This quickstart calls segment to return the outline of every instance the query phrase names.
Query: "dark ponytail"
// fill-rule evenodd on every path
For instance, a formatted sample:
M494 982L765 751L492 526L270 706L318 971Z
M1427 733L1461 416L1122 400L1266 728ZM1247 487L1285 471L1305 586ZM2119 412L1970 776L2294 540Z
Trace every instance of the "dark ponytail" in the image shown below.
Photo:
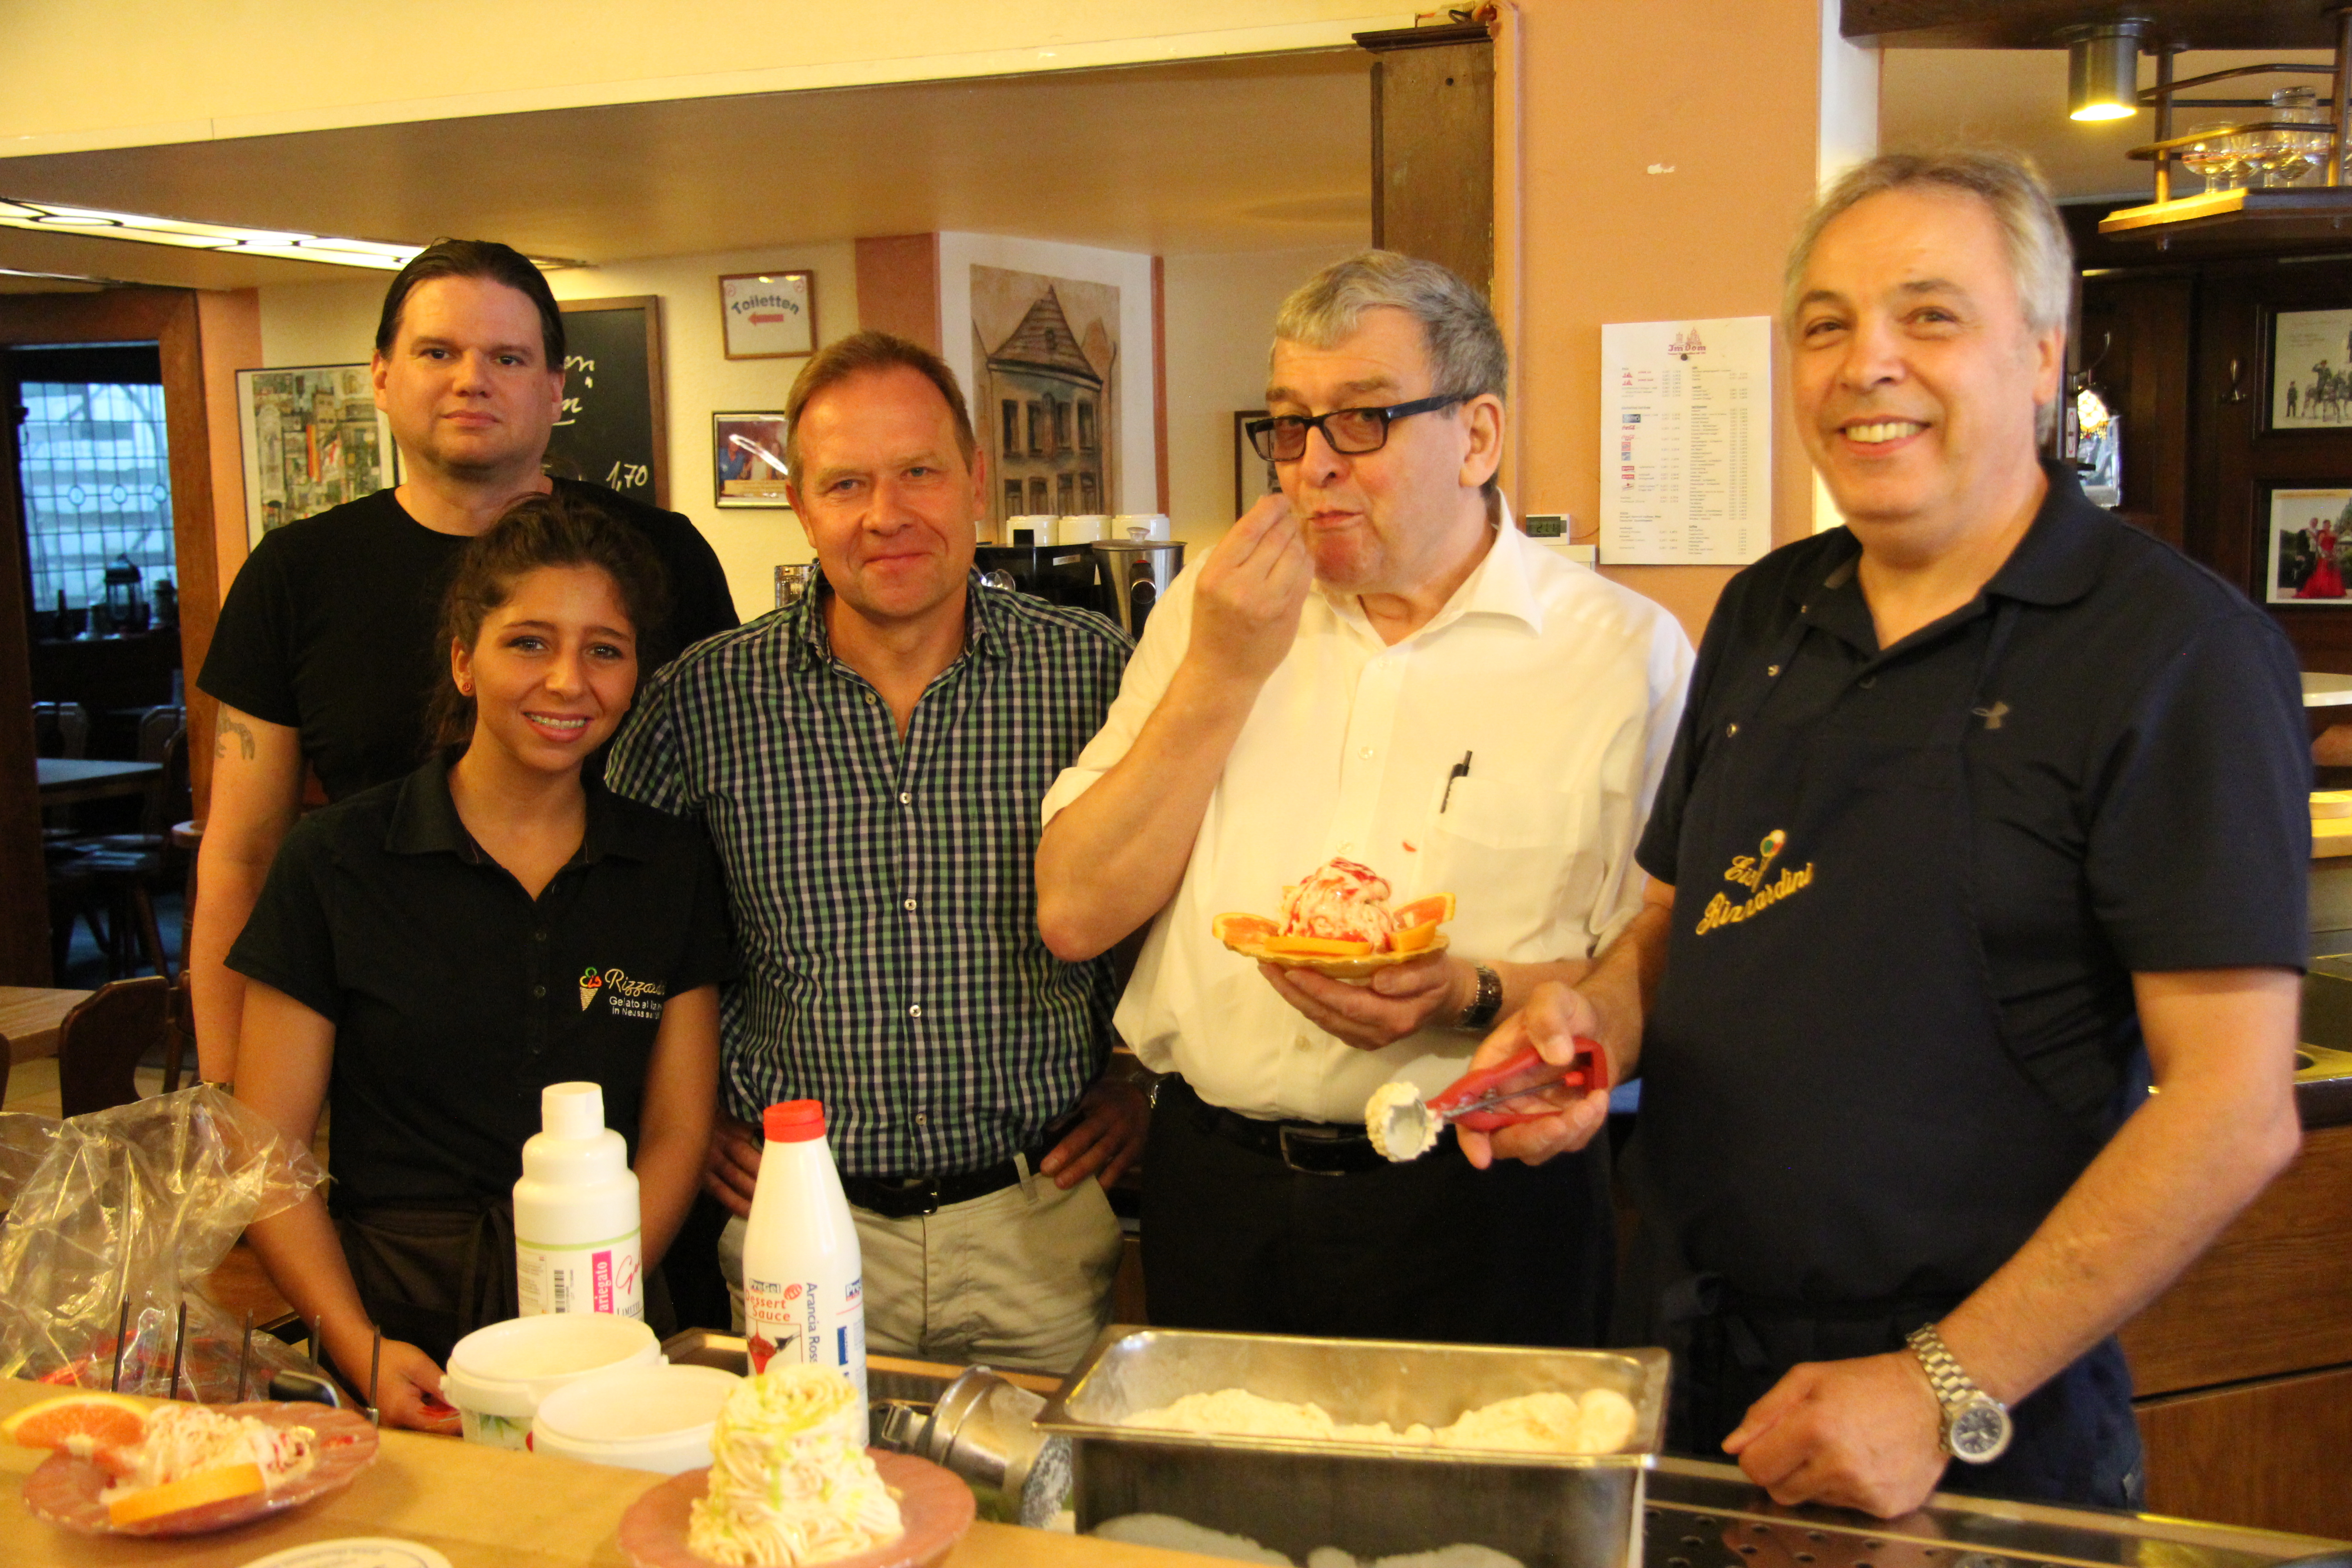
M438 630L439 676L425 721L428 742L436 747L459 746L470 740L475 726L476 700L457 689L447 653L453 643L474 650L486 618L508 601L521 578L544 567L592 567L603 571L614 584L644 658L646 647L668 616L669 595L662 563L639 531L588 500L552 493L528 495L517 500L461 553L443 602Z

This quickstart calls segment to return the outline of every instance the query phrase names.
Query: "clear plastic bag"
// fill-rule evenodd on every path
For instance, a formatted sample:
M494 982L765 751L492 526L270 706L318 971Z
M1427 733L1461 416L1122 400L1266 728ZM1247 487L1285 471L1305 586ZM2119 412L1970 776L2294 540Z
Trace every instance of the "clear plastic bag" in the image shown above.
M186 1304L187 1327L177 1395L214 1404L236 1400L243 1323L202 1291L199 1282L222 1261L248 1224L294 1206L325 1179L310 1151L289 1145L265 1119L218 1090L201 1086L58 1122L22 1115L0 1117L0 1200L10 1200L0 1231L0 1374L100 1389L110 1384L121 1305L131 1306L119 1387L127 1392L169 1397L177 1312ZM256 1333L247 1383L257 1393L276 1371L310 1371L309 1360L268 1334Z

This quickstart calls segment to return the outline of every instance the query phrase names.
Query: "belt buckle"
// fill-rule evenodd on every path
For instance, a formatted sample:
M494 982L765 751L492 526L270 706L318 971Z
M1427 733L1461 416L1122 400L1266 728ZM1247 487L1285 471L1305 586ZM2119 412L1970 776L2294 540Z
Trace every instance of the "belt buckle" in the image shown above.
M1282 1160L1287 1168L1297 1173L1330 1177L1340 1176L1346 1173L1328 1165L1303 1163L1294 1152L1294 1136L1299 1148L1307 1150L1321 1150L1328 1155L1330 1150L1330 1139L1319 1136L1311 1130L1283 1124L1277 1128L1278 1145Z
M896 1217L922 1217L937 1213L940 1206L940 1180L936 1174L922 1177L900 1178L881 1183L890 1196Z

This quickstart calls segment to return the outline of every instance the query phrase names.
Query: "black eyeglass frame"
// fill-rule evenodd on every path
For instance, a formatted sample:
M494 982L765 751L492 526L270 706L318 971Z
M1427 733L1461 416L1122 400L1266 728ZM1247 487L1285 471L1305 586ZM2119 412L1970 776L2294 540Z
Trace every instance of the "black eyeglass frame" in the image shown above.
M1276 462L1298 461L1305 454L1307 431L1318 429L1334 452L1347 456L1366 455L1385 447L1390 426L1399 419L1442 409L1469 401L1473 394L1437 395L1383 407L1335 409L1318 416L1279 416L1247 421L1244 427L1252 447L1263 460ZM1345 416L1378 416L1380 422L1378 438L1370 446L1355 447L1342 447L1326 422ZM1292 425L1300 430L1298 452L1288 458L1276 456L1274 436L1276 426Z

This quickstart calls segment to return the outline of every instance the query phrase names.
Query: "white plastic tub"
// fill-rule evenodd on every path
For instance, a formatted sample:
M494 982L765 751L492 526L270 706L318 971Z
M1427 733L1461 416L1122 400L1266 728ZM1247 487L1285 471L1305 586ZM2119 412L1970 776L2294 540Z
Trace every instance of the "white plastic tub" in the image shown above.
M662 1365L597 1373L565 1385L542 1400L533 1421L530 1447L535 1452L671 1475L710 1466L712 1432L722 1403L743 1379L716 1367Z
M598 1373L659 1365L664 1362L655 1332L641 1321L604 1314L551 1314L520 1318L485 1327L461 1339L454 1347L444 1380L444 1396L459 1411L465 1440L513 1449L524 1449L532 1418L543 1399L562 1387Z

